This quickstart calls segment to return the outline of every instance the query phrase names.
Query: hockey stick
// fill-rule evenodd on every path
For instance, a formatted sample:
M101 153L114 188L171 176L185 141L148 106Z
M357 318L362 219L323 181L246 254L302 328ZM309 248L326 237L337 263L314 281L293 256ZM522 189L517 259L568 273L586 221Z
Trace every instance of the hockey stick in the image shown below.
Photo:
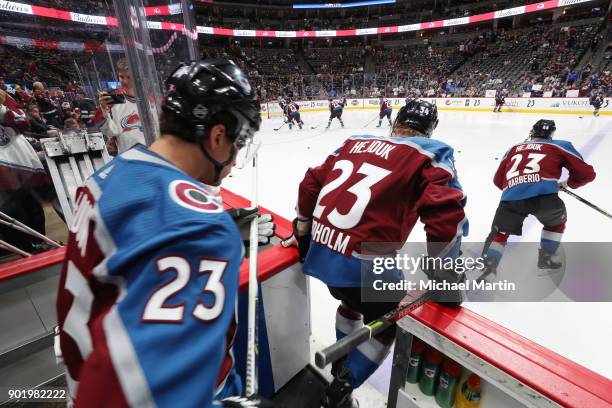
M0 223L14 229L34 237L52 246L57 248L61 248L63 246L57 242L38 232L24 224L12 217L0 211Z
M359 329L349 334L333 344L315 354L315 364L322 369L329 364L346 355L361 344L369 340L377 334L390 326L413 310L429 300L432 292L426 291L414 291L419 293L412 295L408 293L395 310L390 311L380 318L373 321Z
M249 253L249 275L248 298L248 312L247 345L246 370L246 396L250 396L256 394L258 390L257 367L257 323L258 285L257 276L258 246L258 217L255 217L251 222L250 230ZM258 209L258 182L257 151L253 157L253 170L251 206Z
M378 114L366 124L362 127L366 127L368 126L373 122L379 117L379 114Z
M280 127L272 129L275 131L278 131L279 130L287 124L288 122L285 121Z
M612 214L609 213L585 199L574 193L570 191L564 187L560 187L561 190L567 194L571 196L595 210L609 218L612 218Z

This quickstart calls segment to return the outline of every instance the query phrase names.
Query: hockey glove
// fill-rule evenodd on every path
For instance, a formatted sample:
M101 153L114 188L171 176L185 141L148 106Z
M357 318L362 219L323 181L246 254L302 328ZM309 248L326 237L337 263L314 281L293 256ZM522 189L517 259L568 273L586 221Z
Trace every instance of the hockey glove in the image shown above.
M274 408L274 404L270 401L262 397L255 395L247 398L245 397L232 396L222 400L221 402L223 408Z
M453 268L444 268L444 262L440 263L440 260L444 261L444 258L428 257L424 263L423 271L431 281L433 281L439 284L459 284L465 282L466 278L465 273L457 273ZM445 306L453 308L459 307L463 301L463 294L461 290L444 289L442 290L435 290L433 296L433 300Z
M292 222L293 228L293 234L285 239L281 240L281 245L286 248L293 246L298 247L299 261L303 263L307 254L312 236L311 233L311 226L312 222L310 220L306 221L301 221L296 218Z
M234 221L239 229L242 240L248 242L250 238L250 225L252 220L256 217L258 217L258 243L260 246L269 244L271 239L274 235L276 226L273 222L273 217L269 214L259 215L258 209L240 208L238 209L232 209L227 211Z

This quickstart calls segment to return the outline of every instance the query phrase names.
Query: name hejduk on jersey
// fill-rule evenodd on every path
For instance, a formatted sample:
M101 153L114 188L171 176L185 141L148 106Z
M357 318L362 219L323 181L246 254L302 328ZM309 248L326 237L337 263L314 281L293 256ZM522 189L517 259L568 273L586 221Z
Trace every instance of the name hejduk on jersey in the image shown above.
M389 154L397 147L381 141L362 141L356 143L351 149L349 153L352 154L367 153L371 153L388 160L389 158Z
M516 151L519 152L525 150L534 150L541 151L543 146L542 144L532 143L528 143L530 144L520 145L516 147Z

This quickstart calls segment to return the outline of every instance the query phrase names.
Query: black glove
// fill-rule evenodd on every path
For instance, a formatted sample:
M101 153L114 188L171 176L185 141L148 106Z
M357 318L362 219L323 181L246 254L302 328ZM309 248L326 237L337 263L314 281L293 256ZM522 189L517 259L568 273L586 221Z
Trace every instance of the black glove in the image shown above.
M255 395L247 398L235 396L226 398L221 401L223 407L226 408L274 408L274 404L270 401L262 397Z
M459 284L465 282L466 278L465 273L458 273L453 269L444 267L445 263L443 258L431 257L426 257L424 264L423 271L429 279L438 283ZM433 292L433 298L432 300L445 306L453 308L459 307L463 301L463 292L460 290L437 290Z
M259 215L258 209L254 208L240 208L238 209L232 209L227 211L236 224L240 232L242 240L248 243L250 236L250 229L251 221L256 217L258 217L258 245L266 245L270 243L270 239L274 236L276 226L273 222L273 217L269 214Z
M286 248L293 246L295 246L298 248L299 256L299 261L303 263L307 254L312 236L311 233L311 221L301 221L296 218L292 222L293 228L293 234L290 236L281 240L281 245Z

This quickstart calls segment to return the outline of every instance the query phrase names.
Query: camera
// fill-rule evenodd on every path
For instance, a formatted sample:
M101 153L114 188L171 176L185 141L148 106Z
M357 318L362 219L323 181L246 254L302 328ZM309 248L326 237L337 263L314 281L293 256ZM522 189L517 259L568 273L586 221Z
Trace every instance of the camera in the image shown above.
M124 94L116 94L104 93L103 96L107 96L111 97L111 101L108 102L109 105L120 104L126 103L126 99Z

